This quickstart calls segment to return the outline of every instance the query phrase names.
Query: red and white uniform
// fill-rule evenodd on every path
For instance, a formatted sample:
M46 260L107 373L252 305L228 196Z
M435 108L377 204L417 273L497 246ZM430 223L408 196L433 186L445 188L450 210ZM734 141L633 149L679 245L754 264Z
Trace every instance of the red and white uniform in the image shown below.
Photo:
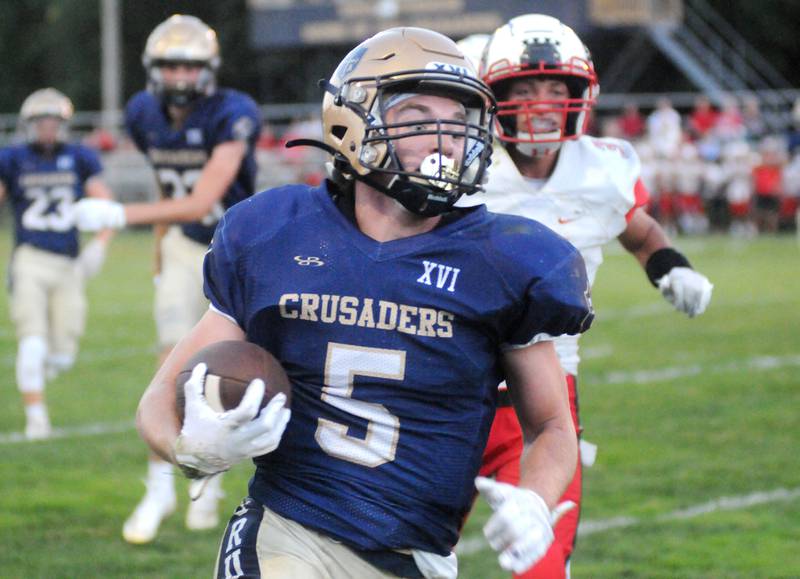
M552 175L546 180L530 179L522 176L503 147L495 147L485 193L470 197L460 204L486 203L490 211L524 216L543 223L570 241L581 253L586 265L589 282L593 284L598 269L603 260L602 247L625 231L629 219L635 209L648 203L648 194L640 178L640 160L629 142L616 139L582 136L576 140L566 141L561 145L558 159ZM522 436L513 409L508 405L498 409L484 456L484 463L481 475L494 476L503 482L517 484L519 480L519 462L522 450ZM568 559L572 551L578 524L581 493L581 466L579 461L574 478L561 500L572 500L579 505L560 520L555 529L556 538L547 555L522 577L564 577ZM580 433L577 392L575 379L579 363L578 336L563 335L554 338L556 350L567 377L571 409L576 431Z

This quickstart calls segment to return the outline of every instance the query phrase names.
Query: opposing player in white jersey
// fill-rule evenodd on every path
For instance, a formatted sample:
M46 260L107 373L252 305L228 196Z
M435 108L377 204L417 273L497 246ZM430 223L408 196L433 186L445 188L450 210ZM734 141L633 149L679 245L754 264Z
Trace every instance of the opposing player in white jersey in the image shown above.
M602 261L602 246L616 238L640 262L652 284L680 311L692 317L704 312L710 300L712 287L707 278L692 269L686 257L673 248L662 228L643 210L649 194L640 179L640 163L632 145L622 140L585 136L589 115L600 90L589 52L573 30L550 16L532 14L516 17L494 32L482 53L481 74L497 98L499 108L494 131L504 147L495 147L486 195L469 198L474 202L486 202L491 211L521 215L540 221L569 240L582 253L591 284ZM513 483L517 480L521 439L512 408L499 408L486 450L482 473ZM556 525L556 539L546 556L523 577L568 577L569 564L578 524L579 509L573 509ZM578 336L559 336L555 345L567 379L575 429L580 434L576 380L578 364ZM571 500L580 504L581 490L581 464L562 501Z

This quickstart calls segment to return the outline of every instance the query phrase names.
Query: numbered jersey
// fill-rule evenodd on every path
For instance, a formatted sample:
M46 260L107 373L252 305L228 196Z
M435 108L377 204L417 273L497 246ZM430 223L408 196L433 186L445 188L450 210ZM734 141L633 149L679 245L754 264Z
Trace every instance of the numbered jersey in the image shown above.
M638 156L628 142L615 139L583 136L573 141L567 141L562 144L553 174L542 184L527 180L520 174L510 157L502 147L495 148L485 193L467 197L463 204L485 203L490 211L518 215L539 221L574 244L582 254L590 283L594 282L596 273L603 260L602 247L622 233L633 210L647 203L648 193L640 179L640 164ZM578 362L578 336L565 336L556 339L556 346L563 368L570 374L577 374Z
M190 194L213 150L219 144L230 141L245 141L249 147L234 180L219 203L201 221L183 224L182 229L187 237L205 245L211 241L216 224L226 209L253 194L257 169L254 154L254 146L259 136L261 121L257 106L251 98L239 92L221 88L214 95L197 101L180 129L174 129L159 100L147 91L138 92L128 103L126 111L126 125L129 133L139 149L146 155L153 166L163 195L167 197L179 198Z
M79 245L79 236L72 219L73 204L83 196L85 183L93 176L101 173L101 165L97 153L79 144L60 145L52 154L43 154L35 147L27 144L8 147L0 152L0 179L4 184L14 211L16 245L27 244L43 250L71 257L77 256Z
M250 493L277 513L362 550L417 548L446 555L457 540L457 531L473 499L473 484L494 413L498 383L503 379L499 357L503 349L523 346L553 335L582 332L592 322L585 269L577 250L540 224L517 217L492 215L482 207L460 210L460 216L428 233L379 244L361 233L332 201L328 183L316 189L297 185L264 192L232 208L220 223L204 266L206 293L214 308L244 329L248 339L266 348L280 360L293 383L292 417L278 450L259 458Z

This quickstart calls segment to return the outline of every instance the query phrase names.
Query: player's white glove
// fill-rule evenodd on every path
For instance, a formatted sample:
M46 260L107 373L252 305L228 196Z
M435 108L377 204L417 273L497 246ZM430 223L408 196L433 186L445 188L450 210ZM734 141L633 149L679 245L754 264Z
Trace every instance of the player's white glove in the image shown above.
M703 313L707 307L711 298L713 286L705 276L688 267L673 267L669 272L658 280L658 287L664 297L668 301L678 310L692 317Z
M96 276L101 270L106 258L106 243L96 239L92 239L81 251L77 259L77 263L84 278L88 279Z
M82 231L98 231L104 229L122 229L126 224L125 208L123 204L109 199L93 198L84 198L77 202L74 207L74 214L75 224L78 229Z
M254 379L248 387L240 403L236 408L223 412L216 412L210 407L203 394L203 386L207 370L206 364L200 363L194 367L191 377L184 385L185 399L185 415L183 427L174 447L177 462L186 475L195 478L222 472L241 461L271 452L277 447L291 415L290 409L285 408L286 396L282 393L276 394L259 415L259 405L264 393L265 385L262 379Z
M490 545L499 555L499 564L504 570L516 573L521 573L533 566L547 551L554 539L553 525L565 513L575 507L575 503L568 501L562 503L551 513L543 499L534 491L520 488L485 477L476 477L475 486L495 512L482 529Z

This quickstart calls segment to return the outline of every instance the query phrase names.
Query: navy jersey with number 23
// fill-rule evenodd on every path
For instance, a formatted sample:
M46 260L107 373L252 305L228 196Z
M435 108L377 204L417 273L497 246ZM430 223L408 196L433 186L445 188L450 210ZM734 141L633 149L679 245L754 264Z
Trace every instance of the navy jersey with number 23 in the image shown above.
M530 344L543 336L583 332L592 319L584 265L576 249L536 221L491 214L482 206L464 210L459 218L422 235L381 243L364 235L337 209L326 184L318 188L293 185L261 193L231 208L219 224L204 267L206 293L214 308L244 329L247 339L269 350L282 364L293 383L292 418L276 451L255 459L257 468L249 494L277 513L361 550L418 549L445 555L451 550L473 494L473 484L494 413L497 385L503 378L499 360L503 349Z
M70 257L76 257L79 250L79 236L72 219L73 205L84 196L87 181L101 172L100 160L94 151L80 144L61 144L50 154L46 154L29 144L9 146L0 151L0 182L4 183L14 209L15 229L15 245L27 244L42 250Z

